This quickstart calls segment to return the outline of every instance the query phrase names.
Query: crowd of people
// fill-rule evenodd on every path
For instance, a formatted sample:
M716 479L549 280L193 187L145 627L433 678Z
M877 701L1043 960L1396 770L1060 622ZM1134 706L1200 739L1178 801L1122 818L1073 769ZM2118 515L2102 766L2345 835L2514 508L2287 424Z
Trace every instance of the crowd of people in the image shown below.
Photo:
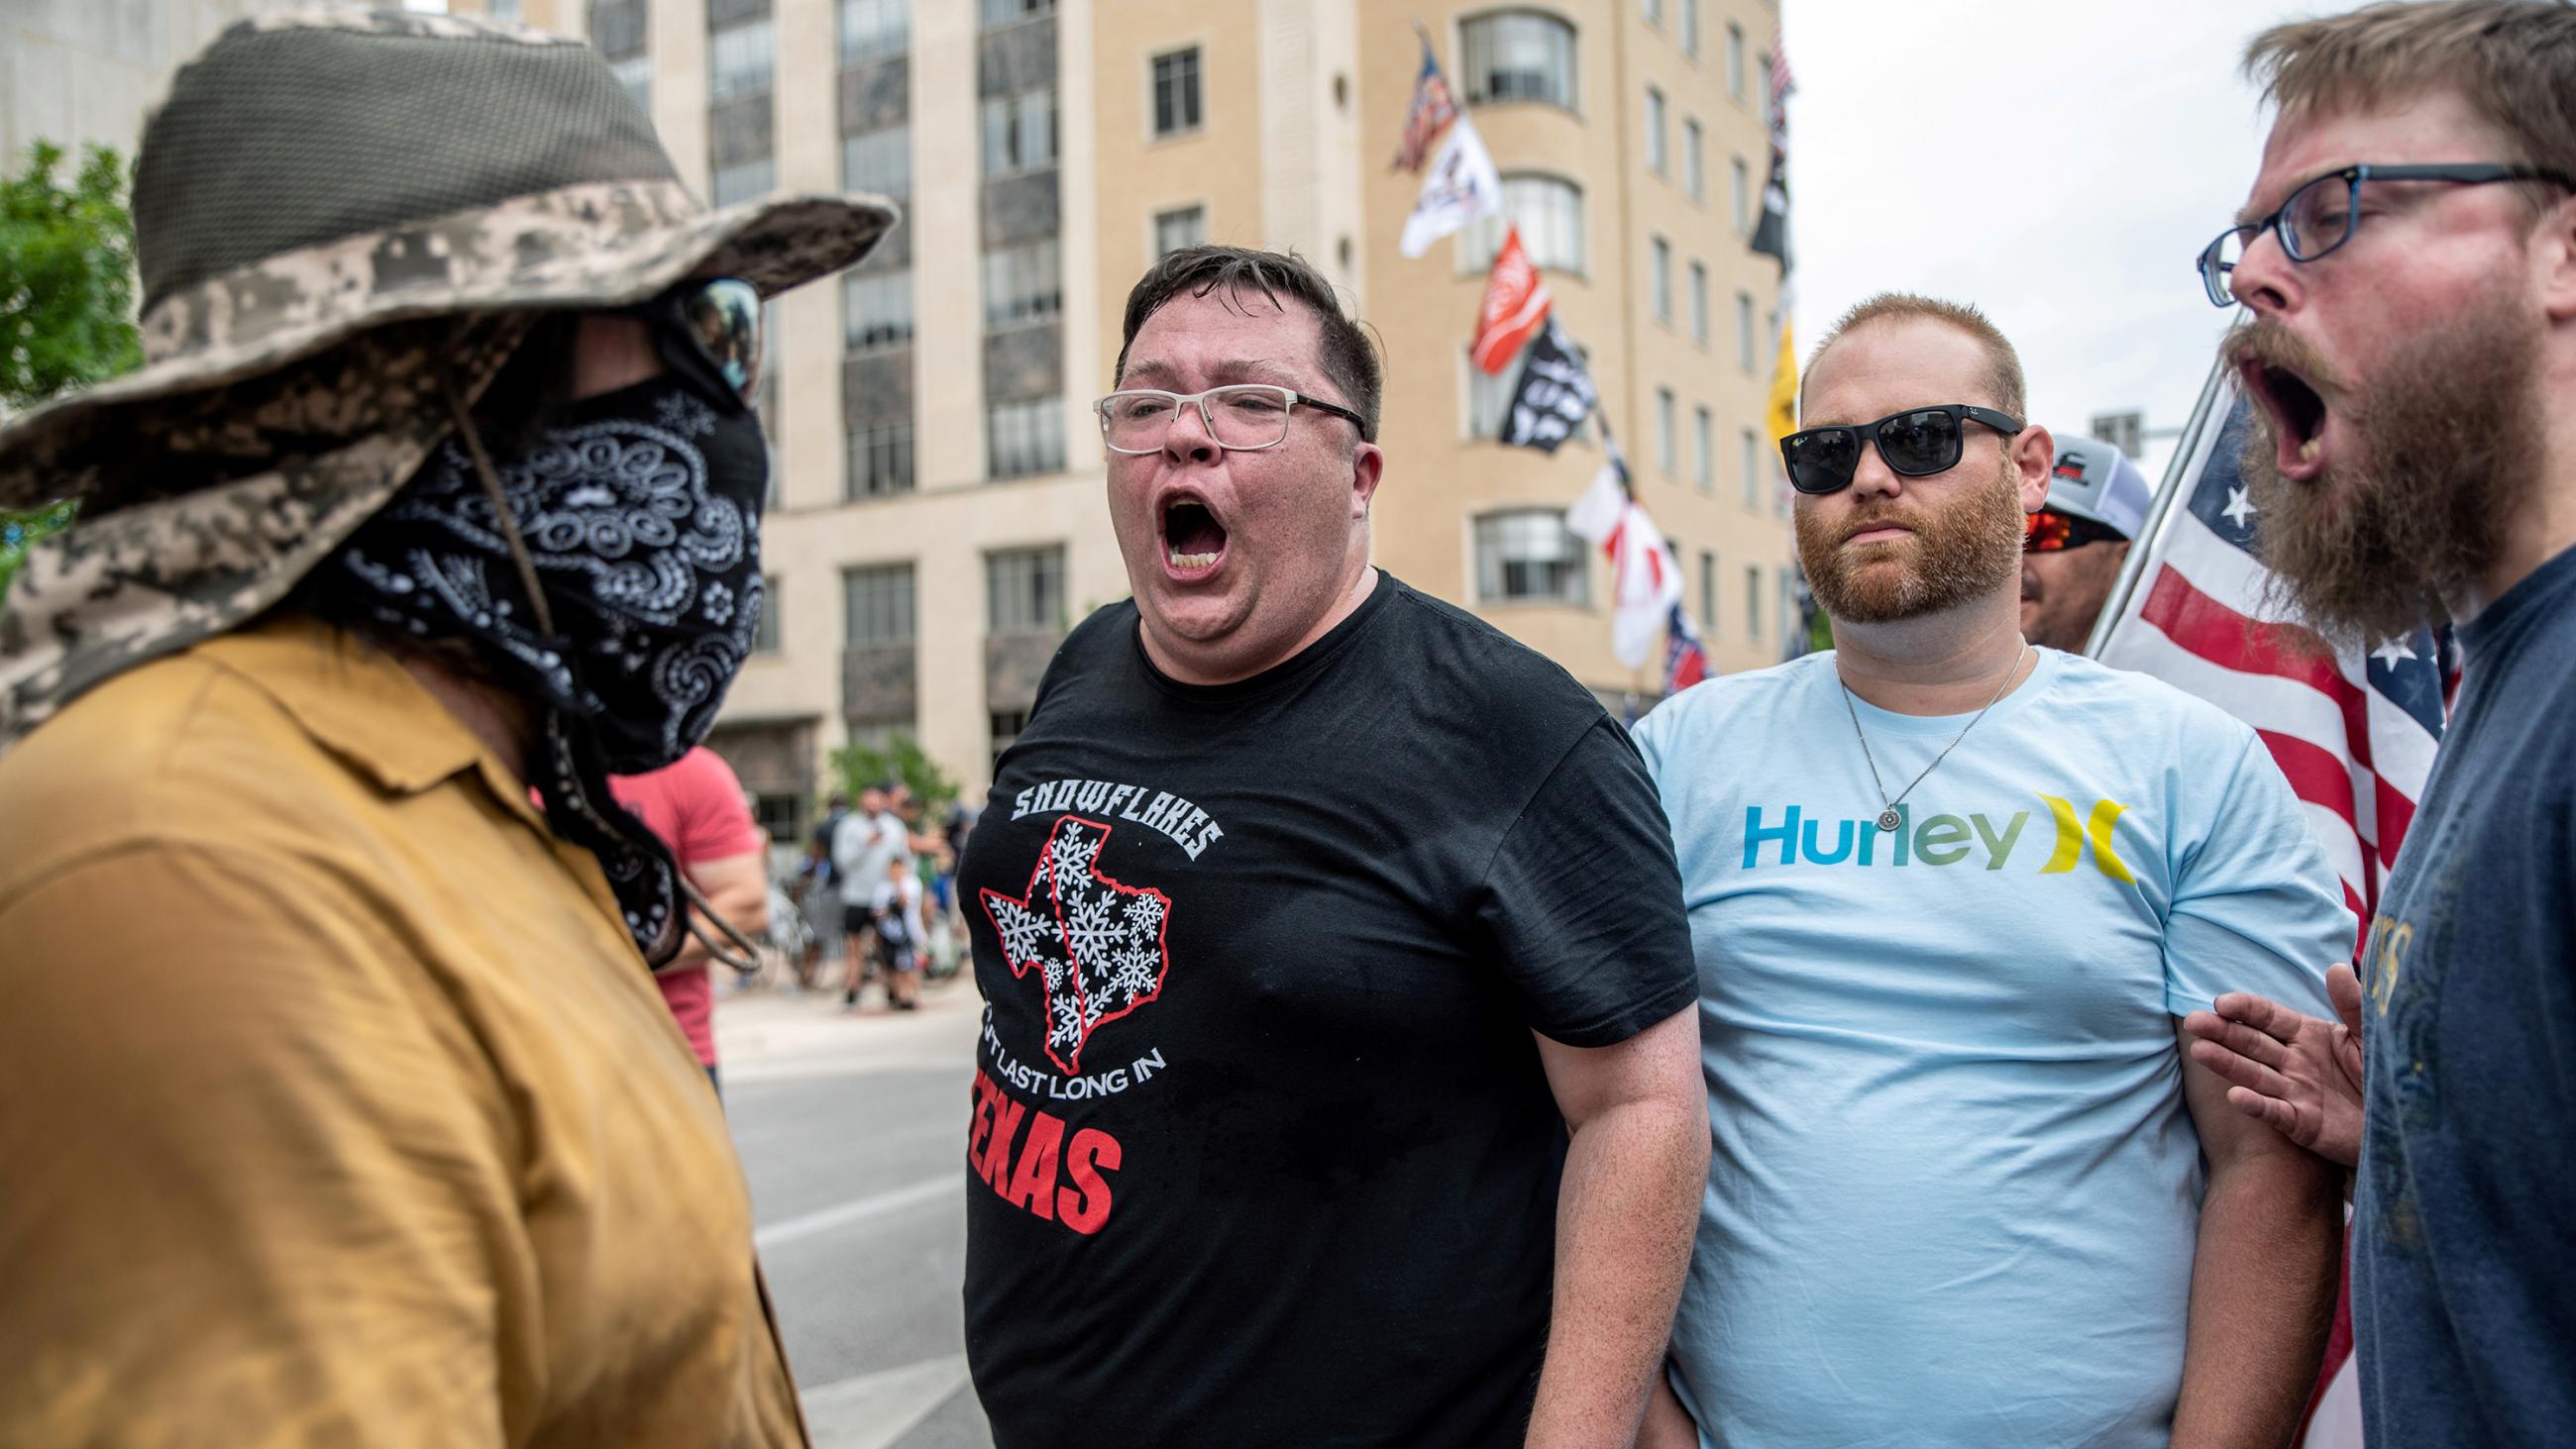
M2134 469L2029 422L2019 354L1976 306L1894 291L1855 301L1811 355L1784 460L1800 557L1836 647L1676 694L1629 731L1557 665L1370 563L1372 502L1415 481L1380 446L1381 360L1330 281L1295 255L1208 244L1162 257L1132 290L1102 421L1107 511L1133 593L1072 629L975 819L930 822L879 785L815 836L806 902L844 940L844 1000L919 1001L924 858L951 850L984 1016L964 1129L967 1359L999 1445L2283 1445L2309 1399L2335 1299L2346 1190L2362 1404L2376 1445L2546 1445L2576 1435L2576 904L2563 879L2576 823L2576 439L2557 417L2576 369L2576 8L2533 0L2426 0L2268 29L2248 54L2278 111L2246 206L2200 262L2212 300L2247 310L2225 354L2261 410L2245 471L2269 563L2323 636L2373 643L2446 620L2467 659L2456 718L2367 937L2255 732L2200 700L2076 653L2146 506ZM82 521L32 559L0 630L0 939L8 942L0 1104L0 1442L772 1446L806 1441L703 1036L704 968L738 949L757 837L697 747L753 639L767 452L753 414L762 298L855 264L895 221L875 199L788 197L705 211L596 53L519 28L423 15L295 12L233 29L182 70L145 133L135 192L147 367L0 427L0 507L78 495ZM454 120L401 126L314 77L362 72Z

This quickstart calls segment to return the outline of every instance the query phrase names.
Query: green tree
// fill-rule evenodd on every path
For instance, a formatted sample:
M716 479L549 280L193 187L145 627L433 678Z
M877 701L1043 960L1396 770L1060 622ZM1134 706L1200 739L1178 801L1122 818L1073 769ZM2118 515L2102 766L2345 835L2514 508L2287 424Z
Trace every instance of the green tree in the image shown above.
M68 187L57 177L65 156L61 147L40 141L31 146L24 171L0 180L0 409L24 409L66 389L91 385L139 366L142 359L134 322L135 273L132 223L126 204L131 171L112 149L89 145ZM0 511L0 596L4 596L29 544L68 523L73 510L67 502L21 514Z
M961 786L926 753L912 736L896 731L883 750L856 742L832 752L827 760L837 789L854 800L862 789L871 784L894 781L903 782L922 805L924 822L937 822L961 794Z

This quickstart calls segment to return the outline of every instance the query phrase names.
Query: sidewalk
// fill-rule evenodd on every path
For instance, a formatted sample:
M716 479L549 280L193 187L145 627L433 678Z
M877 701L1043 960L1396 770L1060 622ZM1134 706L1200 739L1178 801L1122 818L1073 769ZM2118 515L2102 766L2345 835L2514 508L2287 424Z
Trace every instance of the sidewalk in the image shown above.
M799 993L774 989L719 991L713 1018L718 1057L726 1083L873 1073L890 1069L965 1066L972 1062L983 1009L969 972L945 982L926 985L919 1011L899 1014L886 1008L881 989L870 989L859 1012L844 1011L838 989Z

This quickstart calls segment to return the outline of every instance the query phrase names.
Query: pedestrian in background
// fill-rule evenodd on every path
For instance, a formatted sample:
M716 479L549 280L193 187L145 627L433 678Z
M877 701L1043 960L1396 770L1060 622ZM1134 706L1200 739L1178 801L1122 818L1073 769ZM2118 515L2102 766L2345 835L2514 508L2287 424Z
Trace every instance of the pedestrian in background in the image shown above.
M734 770L714 751L700 744L670 766L641 774L611 776L613 795L667 846L678 867L722 925L693 931L673 958L655 971L655 980L676 1021L714 1086L720 1084L713 1029L714 993L709 966L715 958L711 940L756 936L768 929L768 838L757 824Z
M886 969L876 925L877 903L892 860L910 858L909 833L891 807L891 786L873 782L862 789L858 808L835 830L833 853L847 954L843 1007L854 1010L867 983ZM891 1002L897 989L889 978L885 985Z
M709 212L692 199L626 88L591 48L509 25L441 15L294 9L235 24L178 71L142 136L133 197L146 367L0 426L0 509L77 497L80 521L30 554L0 630L0 1051L13 1087L0 1095L0 1444L374 1443L763 1449L805 1442L797 1400L754 1257L751 1207L720 1109L646 969L681 949L685 891L667 850L612 798L608 774L666 766L701 738L755 637L767 451L751 402L764 297L855 263L894 220L878 200L785 197Z
M2069 437L2058 439L2046 504L2026 517L2021 570L2021 632L2032 646L2083 654L2151 503L2151 491L2143 475L2115 445L2097 439Z

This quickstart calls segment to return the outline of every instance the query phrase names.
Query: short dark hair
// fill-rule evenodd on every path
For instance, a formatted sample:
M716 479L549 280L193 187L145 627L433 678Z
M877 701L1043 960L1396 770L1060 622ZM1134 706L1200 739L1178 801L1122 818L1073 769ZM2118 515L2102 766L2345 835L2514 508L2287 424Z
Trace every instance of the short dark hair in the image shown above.
M1195 298L1221 292L1229 305L1240 307L1241 300L1256 291L1285 313L1283 294L1305 304L1318 317L1320 332L1319 367L1361 419L1361 438L1374 443L1377 434L1382 390L1381 366L1375 349L1361 326L1344 309L1332 283L1294 250L1285 253L1222 245L1205 245L1175 250L1155 263L1131 291L1125 309L1121 347L1114 374L1123 381L1132 342L1149 317L1185 291Z

